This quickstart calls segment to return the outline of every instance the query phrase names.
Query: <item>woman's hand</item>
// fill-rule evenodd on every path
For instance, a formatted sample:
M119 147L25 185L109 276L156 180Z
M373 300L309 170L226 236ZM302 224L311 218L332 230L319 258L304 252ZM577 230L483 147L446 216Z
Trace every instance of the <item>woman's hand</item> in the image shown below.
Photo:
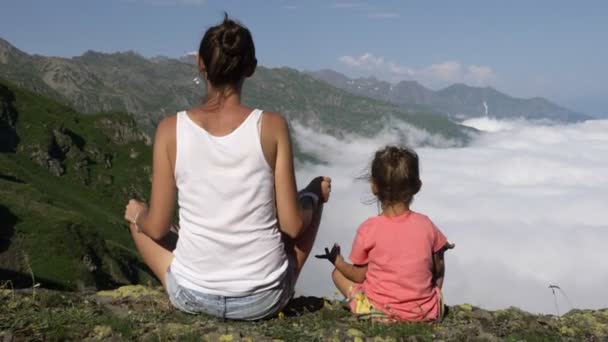
M130 199L128 203L125 210L124 217L130 223L135 225L138 231L140 231L137 222L141 215L147 210L147 206L145 203L138 201L134 199Z
M327 248L325 248L325 254L317 255L315 255L316 258L329 260L331 263L335 265L336 261L337 260L343 257L341 255L340 247L339 245L335 243L332 247L331 251Z

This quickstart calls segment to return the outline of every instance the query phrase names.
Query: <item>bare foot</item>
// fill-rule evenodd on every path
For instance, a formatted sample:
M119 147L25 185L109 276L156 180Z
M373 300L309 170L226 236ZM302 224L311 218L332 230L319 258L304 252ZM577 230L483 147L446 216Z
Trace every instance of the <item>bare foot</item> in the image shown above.
M331 178L327 177L322 177L320 176L315 178L303 189L299 192L299 196L301 200L306 197L311 199L315 208L319 206L319 204L326 203L329 199L331 191Z
M326 177L324 176L322 181L321 184L321 199L324 203L328 202L329 199L331 194L331 183L332 181L330 177Z
M299 199L299 204L301 209L300 213L304 226L308 227L315 221L319 220L322 212L323 206L329 199L331 191L331 179L328 177L322 177L320 176L313 179L304 189L300 190L298 195Z

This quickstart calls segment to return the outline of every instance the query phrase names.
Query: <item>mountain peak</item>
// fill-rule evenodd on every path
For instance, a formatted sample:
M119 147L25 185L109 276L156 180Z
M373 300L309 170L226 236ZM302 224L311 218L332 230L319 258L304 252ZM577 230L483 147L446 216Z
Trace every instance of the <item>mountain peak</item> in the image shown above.
M455 89L469 89L476 88L460 82L457 83L454 83L444 88L439 90L439 91L443 91Z
M315 78L326 82L331 84L334 82L349 82L350 78L343 74L334 70L328 69L321 69L321 70L306 72L311 76Z
M9 42L1 37L0 38L0 47L11 46L12 46Z
M406 87L423 88L428 90L428 88L427 88L417 81L415 80L401 80L403 81L399 81L396 85L398 87Z
M405 80L393 85L373 77L351 79L346 76L332 70L320 70L310 75L334 86L359 95L369 97L403 106L422 106L447 115L456 113L461 117L474 117L484 115L485 111L484 103L489 106L492 113L495 117L506 118L520 116L532 119L550 119L562 121L573 121L584 120L588 117L557 105L543 98L534 98L530 99L516 98L503 93L490 86L481 87L468 85L463 83L455 83L437 91L430 90L415 80Z
M321 69L317 71L313 71L312 73L323 74L347 78L347 76L342 73L339 72L331 69Z
M0 48L5 49L9 49L16 50L18 49L14 46L8 41L1 37L0 38Z
M73 57L72 60L81 60L89 62L99 60L99 61L116 60L131 60L136 62L143 61L150 61L138 52L132 50L115 52L103 52L91 50L88 50L80 56Z
M458 82L439 90L438 93L444 93L442 94L457 92L482 92L486 93L489 92L498 94L508 96L508 95L500 93L499 91L494 88L490 86L478 87L480 86L473 86Z
M5 64L9 63L10 59L17 57L26 56L26 54L18 49L9 42L6 40L0 37L0 63Z

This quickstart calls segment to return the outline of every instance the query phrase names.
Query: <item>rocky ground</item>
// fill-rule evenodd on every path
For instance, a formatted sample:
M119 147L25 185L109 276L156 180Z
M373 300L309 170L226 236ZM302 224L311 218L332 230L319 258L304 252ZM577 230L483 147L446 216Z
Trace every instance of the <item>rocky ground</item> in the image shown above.
M432 324L385 324L359 321L352 317L338 302L314 297L298 297L279 317L259 322L228 322L201 315L195 316L176 311L170 304L160 288L138 286L123 286L117 290L85 293L63 292L35 289L14 291L6 288L0 290L0 341L43 340L140 340L163 341L167 340L226 341L447 341L601 341L608 340L608 309L594 311L588 310L574 310L561 317L531 314L515 308L495 311L488 311L468 305L452 306L444 322Z

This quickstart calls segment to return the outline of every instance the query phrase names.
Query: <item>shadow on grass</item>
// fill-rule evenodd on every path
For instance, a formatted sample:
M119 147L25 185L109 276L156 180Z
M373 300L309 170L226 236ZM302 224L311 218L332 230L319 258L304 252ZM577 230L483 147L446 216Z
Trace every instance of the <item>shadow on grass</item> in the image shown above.
M5 180L11 182L22 184L26 184L24 183L26 182L18 178L11 175L8 175L0 174L0 179Z
M7 251L11 243L13 236L15 232L15 226L19 221L18 217L17 217L5 206L0 204L0 253Z
M14 93L10 91L10 89L5 86L0 84L0 152L15 152L16 148L20 141L15 129L18 114L14 106L15 98Z
M282 311L286 316L290 317L295 316L299 316L306 313L312 313L323 309L325 301L323 298L315 297L311 296L305 297L303 296L292 299L286 307Z
M16 289L25 289L33 287L32 279L31 275L26 273L3 269L0 269L0 282L10 281L13 288ZM39 283L42 288L65 291L72 290L64 285L57 282L36 276L35 279L36 283Z

